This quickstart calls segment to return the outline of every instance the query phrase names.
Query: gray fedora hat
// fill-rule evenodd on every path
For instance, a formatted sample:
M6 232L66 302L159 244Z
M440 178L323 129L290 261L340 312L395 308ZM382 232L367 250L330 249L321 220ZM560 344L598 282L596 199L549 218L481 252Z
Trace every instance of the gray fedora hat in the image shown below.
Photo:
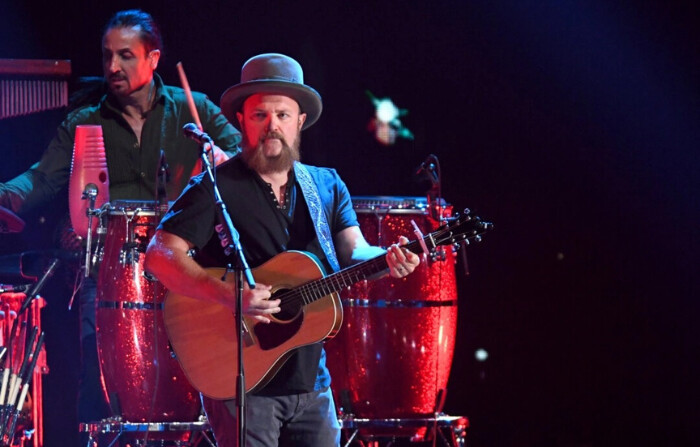
M322 102L320 94L314 89L304 84L302 67L297 61L286 55L275 53L268 53L255 56L246 61L241 70L241 82L227 89L220 98L220 105L222 112L231 123L237 123L236 113L240 111L246 98L253 94L258 93L278 94L288 96L297 101L302 113L308 114L302 129L308 128L318 120L322 110Z

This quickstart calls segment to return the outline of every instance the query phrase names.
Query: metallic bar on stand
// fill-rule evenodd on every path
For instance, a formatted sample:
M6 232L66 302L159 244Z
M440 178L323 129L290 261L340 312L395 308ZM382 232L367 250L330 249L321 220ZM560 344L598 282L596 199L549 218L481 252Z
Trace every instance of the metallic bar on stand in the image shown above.
M68 102L68 78L71 73L71 64L69 60L41 60L19 59L0 59L0 119L10 118L67 106Z

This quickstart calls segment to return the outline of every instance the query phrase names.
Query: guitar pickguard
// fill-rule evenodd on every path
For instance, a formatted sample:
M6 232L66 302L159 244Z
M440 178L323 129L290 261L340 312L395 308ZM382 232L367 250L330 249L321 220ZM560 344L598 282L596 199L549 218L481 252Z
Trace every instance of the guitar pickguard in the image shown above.
M289 340L298 332L302 325L304 320L304 314L302 311L296 318L287 322L283 323L272 322L268 324L259 323L255 325L254 332L257 339L259 348L263 350L270 350L276 348Z

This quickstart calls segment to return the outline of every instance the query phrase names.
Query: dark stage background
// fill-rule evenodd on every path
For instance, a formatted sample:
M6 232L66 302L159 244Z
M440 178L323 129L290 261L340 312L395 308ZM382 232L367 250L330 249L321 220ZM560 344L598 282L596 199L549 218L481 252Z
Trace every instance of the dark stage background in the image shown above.
M99 75L101 26L116 10L138 6L150 11L161 24L166 46L159 71L167 83L179 85L174 64L182 60L193 89L205 92L217 102L224 89L238 81L241 63L254 54L271 51L287 53L303 64L307 82L323 95L325 109L319 123L304 133L303 157L309 163L336 167L355 195L422 195L426 188L411 178L416 167L430 152L440 157L444 198L459 208L468 207L497 224L481 245L469 248L470 277L458 277L460 308L457 346L445 409L448 414L469 416L472 425L469 446L529 445L533 446L698 445L699 408L698 247L699 196L698 163L700 19L691 1L595 2L551 1L314 2L198 2L192 1L74 2L4 2L0 19L0 58L71 59L75 76ZM69 291L59 274L44 293L48 303L45 316L50 374L45 377L47 446L77 445L74 399L77 376L77 310L67 311ZM43 151L64 113L60 110L0 122L0 179L6 180L25 170ZM385 148L365 128L374 111L365 89L410 111L402 120L416 137ZM1 255L48 246L62 202L25 217L29 227L20 235L0 235ZM473 354L481 347L490 353L488 360L479 364Z

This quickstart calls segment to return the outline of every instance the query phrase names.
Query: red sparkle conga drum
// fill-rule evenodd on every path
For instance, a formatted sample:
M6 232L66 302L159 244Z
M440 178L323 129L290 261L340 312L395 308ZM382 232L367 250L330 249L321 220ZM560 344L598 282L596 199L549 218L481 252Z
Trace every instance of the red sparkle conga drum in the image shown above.
M427 417L440 410L450 371L453 357L457 319L457 296L455 274L455 256L451 247L438 247L435 259L424 260L410 276L400 279L386 277L375 281L360 282L341 294L343 304L344 320L339 333L325 345L336 403L345 412L359 418L379 419ZM431 217L426 198L381 197L353 197L353 202L363 234L370 244L384 246L394 243L402 235L415 240L413 220L425 236L440 226L439 220ZM440 207L439 211L447 218L451 213L451 207Z
M200 409L198 395L192 387L171 352L163 321L162 308L166 290L162 284L146 277L143 268L146 247L155 230L159 216L154 202L115 201L107 215L107 229L101 266L99 271L96 322L98 352L106 389L113 412L121 416L123 420L133 422L185 422L197 420Z

